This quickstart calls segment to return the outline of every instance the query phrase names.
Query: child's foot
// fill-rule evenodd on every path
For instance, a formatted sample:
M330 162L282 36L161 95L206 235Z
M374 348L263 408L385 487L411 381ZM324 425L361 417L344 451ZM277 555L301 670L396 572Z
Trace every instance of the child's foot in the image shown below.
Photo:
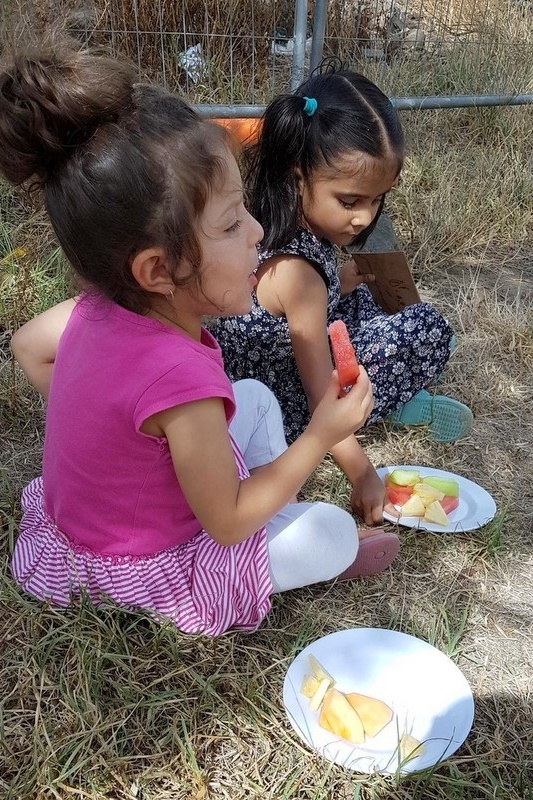
M381 529L359 530L359 547L355 562L336 578L335 581L342 581L374 575L383 572L394 560L399 552L400 544L399 537L392 533L386 533Z
M412 399L388 416L386 420L396 426L428 426L433 440L442 443L455 441L465 436L470 432L473 422L473 415L469 408L457 400L441 395L432 395L425 390L421 390Z

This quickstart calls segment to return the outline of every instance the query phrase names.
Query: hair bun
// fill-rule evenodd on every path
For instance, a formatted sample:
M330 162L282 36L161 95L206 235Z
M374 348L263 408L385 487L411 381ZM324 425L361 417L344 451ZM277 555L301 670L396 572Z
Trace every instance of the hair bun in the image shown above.
M63 160L74 152L77 146L86 142L100 125L116 119L120 112L131 103L132 88L135 77L133 68L109 58L67 47L54 48L34 54L17 55L11 66L0 72L0 170L11 183L18 185L34 177L40 182L46 182Z

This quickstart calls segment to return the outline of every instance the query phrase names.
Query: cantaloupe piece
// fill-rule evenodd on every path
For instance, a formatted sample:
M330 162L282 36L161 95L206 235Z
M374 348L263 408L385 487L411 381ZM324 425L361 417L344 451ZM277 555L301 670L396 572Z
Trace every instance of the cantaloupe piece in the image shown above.
M335 689L329 689L326 693L322 706L318 722L319 726L335 735L347 740L353 744L360 744L364 742L365 736L364 728L361 719L344 694Z
M367 737L374 737L390 722L393 716L393 710L386 704L382 701L368 696L356 693L349 693L345 697L357 713L363 725L364 731Z
M423 744L411 735L404 733L399 740L399 755L400 761L404 763L417 757L425 752L425 748Z

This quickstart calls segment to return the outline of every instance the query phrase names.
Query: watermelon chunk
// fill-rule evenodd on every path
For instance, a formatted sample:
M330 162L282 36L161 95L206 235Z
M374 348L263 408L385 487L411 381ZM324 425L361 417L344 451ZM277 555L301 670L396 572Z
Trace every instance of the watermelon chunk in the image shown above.
M336 320L329 325L328 330L335 366L338 373L339 381L340 385L345 388L349 388L355 384L359 375L359 367L355 353L345 323L341 320Z
M446 496L441 500L439 501L441 506L446 514L448 515L456 509L458 508L459 504L459 497Z
M413 493L413 486L403 486L391 481L391 476L387 475L385 479L385 483L388 499L395 505L401 506L409 500Z

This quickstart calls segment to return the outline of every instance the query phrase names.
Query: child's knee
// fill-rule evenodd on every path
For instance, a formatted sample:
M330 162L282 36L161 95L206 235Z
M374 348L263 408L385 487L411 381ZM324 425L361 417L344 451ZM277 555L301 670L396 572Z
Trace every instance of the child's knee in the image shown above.
M283 421L280 406L275 396L269 388L259 381L252 379L244 379L237 382L233 385L236 404L236 413L230 425L230 431L234 437L244 456L245 462L249 470L255 469L271 462L285 451L287 447L283 426Z
M233 390L237 401L247 405L251 405L255 406L258 404L269 405L273 403L277 405L277 401L272 391L263 383L257 379L249 378L244 378L233 383Z
M349 513L336 506L321 502L288 505L284 512L277 517L278 530L268 526L270 567L272 581L275 592L284 591L331 580L348 568L356 558L358 547L358 537L355 521Z
M278 424L283 426L281 410L279 403L273 392L263 383L255 379L243 379L233 383L233 389L237 407L242 415L251 415L257 418L267 418L271 420L271 424Z
M350 566L354 561L357 555L359 544L356 523L352 516L345 510L333 505L325 503L317 503L317 512L322 518L318 534L319 540L317 544L316 555L324 570L324 576L321 580L330 580L334 578Z

